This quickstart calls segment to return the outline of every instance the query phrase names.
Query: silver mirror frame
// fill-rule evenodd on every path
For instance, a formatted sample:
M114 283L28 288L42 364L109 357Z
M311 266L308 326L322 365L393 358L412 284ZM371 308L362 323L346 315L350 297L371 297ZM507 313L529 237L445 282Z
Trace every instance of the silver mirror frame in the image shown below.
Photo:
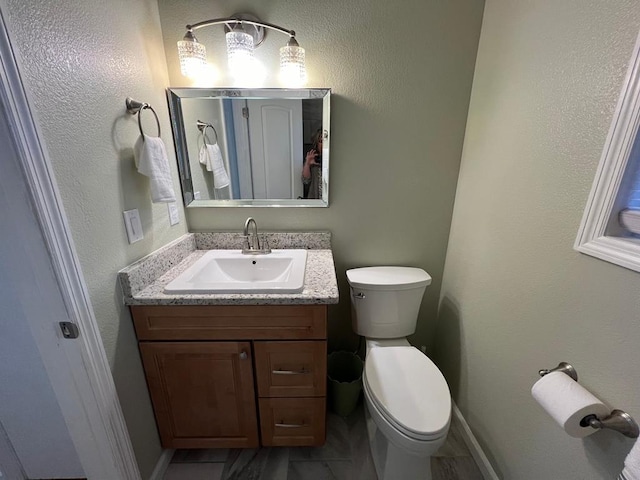
M176 156L184 205L189 208L234 207L329 207L329 157L331 136L330 131L330 102L331 90L326 88L298 89L291 89L269 88L264 89L218 88L167 88L167 96L171 122L176 151ZM229 99L238 98L268 99L272 98L293 99L323 99L323 120L324 140L322 173L323 183L322 199L249 199L227 200L194 200L193 195L192 175L190 167L183 116L180 102L182 98L225 98Z

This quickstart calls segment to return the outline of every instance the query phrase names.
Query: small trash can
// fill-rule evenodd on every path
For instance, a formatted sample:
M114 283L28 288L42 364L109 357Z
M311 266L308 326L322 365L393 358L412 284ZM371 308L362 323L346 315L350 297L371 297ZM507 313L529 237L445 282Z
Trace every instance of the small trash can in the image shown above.
M342 417L347 416L354 411L359 399L362 388L362 382L363 362L356 354L346 351L337 351L329 354L327 366L328 380L328 390L331 410Z

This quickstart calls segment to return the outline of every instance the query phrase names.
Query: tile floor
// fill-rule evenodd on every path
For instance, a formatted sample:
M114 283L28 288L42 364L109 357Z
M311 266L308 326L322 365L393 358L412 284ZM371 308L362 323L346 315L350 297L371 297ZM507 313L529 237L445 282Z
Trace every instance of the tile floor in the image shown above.
M329 413L327 419L327 441L323 447L315 448L308 447L243 449L176 450L163 480L349 480L377 480L370 454L366 431L363 407L361 404L354 413L345 419ZM482 475L470 454L460 433L460 426L454 419L446 442L432 459L433 480L482 480Z

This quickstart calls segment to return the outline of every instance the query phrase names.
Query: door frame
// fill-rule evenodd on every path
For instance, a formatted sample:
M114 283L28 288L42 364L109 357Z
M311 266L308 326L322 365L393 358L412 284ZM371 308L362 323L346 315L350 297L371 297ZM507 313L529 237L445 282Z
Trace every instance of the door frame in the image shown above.
M22 170L45 241L69 319L79 327L81 334L77 339L61 341L77 342L74 349L79 351L79 355L65 355L66 364L60 365L60 347L56 346L57 339L43 339L43 335L34 335L40 354L46 366L56 359L55 369L66 369L72 375L49 375L63 415L87 478L112 478L137 480L141 478L88 292L55 179L51 163L31 107L31 103L20 73L20 59L13 49L0 2L0 100L5 105L9 127L14 138ZM46 331L40 318L29 318L31 332ZM84 410L78 413L78 404Z

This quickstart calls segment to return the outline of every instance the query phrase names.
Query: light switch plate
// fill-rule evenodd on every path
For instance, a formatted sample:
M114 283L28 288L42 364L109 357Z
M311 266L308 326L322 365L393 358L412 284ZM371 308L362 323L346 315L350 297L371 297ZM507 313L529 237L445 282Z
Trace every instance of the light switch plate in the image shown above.
M170 224L171 226L178 224L180 220L179 218L179 214L177 205L174 201L174 203L167 203L169 216Z
M130 245L140 240L144 237L139 213L137 209L125 211L123 213L128 238Z

